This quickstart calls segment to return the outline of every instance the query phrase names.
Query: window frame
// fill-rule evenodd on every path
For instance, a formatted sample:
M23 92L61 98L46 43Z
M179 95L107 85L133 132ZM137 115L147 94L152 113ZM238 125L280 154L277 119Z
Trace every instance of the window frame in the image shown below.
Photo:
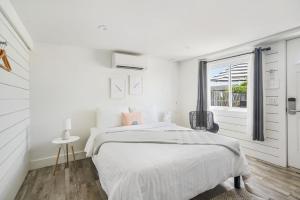
M249 105L249 99L249 80L250 60L250 56L240 56L242 57L238 57L229 59L223 61L219 61L212 63L208 63L207 68L207 83L208 105L208 109L214 111L214 110L219 111L228 111L243 112L247 112ZM220 65L225 65L229 66L228 91L229 95L228 93L229 99L228 98L229 106L212 106L211 103L211 88L210 83L209 70ZM232 107L232 84L231 79L232 81L231 72L231 67L235 65L241 64L242 63L246 63L248 64L247 77L248 84L247 89L247 107L243 108L239 107Z

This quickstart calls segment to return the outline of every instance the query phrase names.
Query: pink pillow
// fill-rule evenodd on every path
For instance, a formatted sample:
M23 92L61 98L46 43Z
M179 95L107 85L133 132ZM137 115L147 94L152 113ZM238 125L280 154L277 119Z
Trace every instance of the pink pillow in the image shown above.
M134 125L136 125L143 124L143 120L142 116L140 112L131 112L126 113L122 113L122 122L123 126Z

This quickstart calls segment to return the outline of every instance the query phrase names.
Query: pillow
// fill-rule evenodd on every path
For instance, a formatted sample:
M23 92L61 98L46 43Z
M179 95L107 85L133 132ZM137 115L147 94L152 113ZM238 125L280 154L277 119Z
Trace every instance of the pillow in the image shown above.
M138 107L129 107L129 111L132 112L140 112L143 117L143 120L144 124L147 124L159 122L159 116L157 110L155 106L140 106Z
M122 113L122 125L125 126L134 125L138 125L143 124L143 120L142 115L140 112L131 112L126 113Z
M97 128L101 128L102 129L114 127L122 126L122 112L129 112L128 107L116 106L115 107L111 107L97 108Z

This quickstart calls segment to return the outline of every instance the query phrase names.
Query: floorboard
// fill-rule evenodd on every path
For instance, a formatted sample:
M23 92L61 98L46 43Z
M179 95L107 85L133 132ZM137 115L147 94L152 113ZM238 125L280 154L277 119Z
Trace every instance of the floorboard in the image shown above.
M65 170L64 165L60 165L55 176L52 175L54 166L33 170L29 172L25 180L16 197L16 200L87 200L106 200L107 198L105 193L102 189L97 174L97 172L90 158L70 163L70 168L66 169ZM245 182L242 187L245 187L250 192L265 199L284 200L300 200L300 174L298 170L278 167L271 165L250 157L248 159L252 175ZM229 179L215 188L197 196L192 200L205 200L209 196L217 196L227 191L234 189L233 179Z

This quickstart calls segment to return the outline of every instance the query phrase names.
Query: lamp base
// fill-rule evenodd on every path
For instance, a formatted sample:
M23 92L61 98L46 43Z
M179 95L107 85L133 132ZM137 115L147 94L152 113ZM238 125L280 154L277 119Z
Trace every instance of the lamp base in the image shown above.
M65 130L65 132L63 134L62 139L65 140L69 139L70 138L70 134L69 130Z

